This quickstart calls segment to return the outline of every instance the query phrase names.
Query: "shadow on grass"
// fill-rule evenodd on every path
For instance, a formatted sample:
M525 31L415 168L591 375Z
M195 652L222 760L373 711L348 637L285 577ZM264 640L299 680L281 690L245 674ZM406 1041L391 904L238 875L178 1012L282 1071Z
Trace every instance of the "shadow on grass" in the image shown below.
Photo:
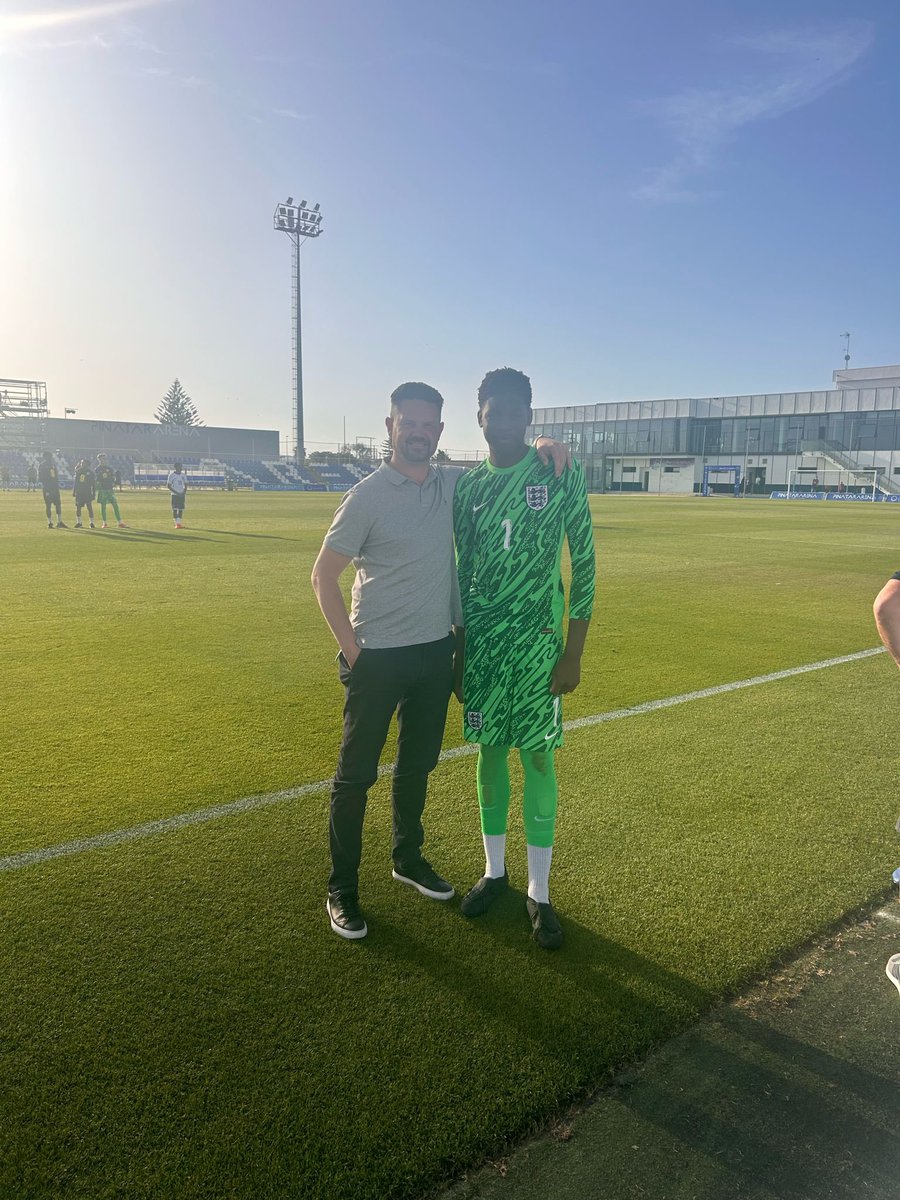
M294 539L280 535L274 535L244 532L240 532L233 530L224 531L224 530L207 529L195 526L193 528L197 529L201 532L216 534L224 536L249 538L271 540L280 540L293 541Z
M521 1041L524 1055L536 1040L544 1053L564 1064L573 1084L561 1103L587 1104L601 1095L664 1133L642 1178L643 1165L624 1153L628 1178L620 1182L599 1170L607 1157L601 1145L591 1178L615 1196L650 1195L638 1186L652 1187L659 1155L670 1153L672 1139L691 1152L677 1166L699 1176L682 1195L733 1196L822 1197L857 1197L861 1193L893 1197L900 1155L900 1139L896 1131L897 1071L886 1058L887 1075L869 1071L732 1006L722 1007L704 1022L697 1019L719 1005L722 997L562 915L567 945L559 952L545 952L531 942L523 892L510 891L488 914L469 923L484 945L484 972L438 946L417 938L415 928L402 929L378 919L371 954L403 960L411 974L425 972L491 1021L504 1022ZM734 1184L728 1191L704 1192L697 1163L712 1164ZM497 979L492 943L517 953L523 969ZM612 1077L685 1028L688 1032L659 1051L646 1074L643 1068ZM505 1191L498 1180L489 1193L531 1200L548 1182L530 1188L519 1182ZM563 979L575 1005L560 1009L560 988L541 986L548 975ZM544 1109L534 1108L532 1129L560 1114L559 1097ZM559 1197L594 1195L585 1177L584 1188L558 1189ZM495 1147L490 1157L510 1152L510 1142ZM657 1196L675 1195L657 1179ZM839 1017L832 1032L838 1044L842 1033ZM456 909L447 917L465 920Z
M171 533L128 526L125 530L116 527L105 530L98 529L94 530L75 530L78 534L87 533L94 535L100 535L110 540L144 543L151 542L210 542L215 539L180 533Z

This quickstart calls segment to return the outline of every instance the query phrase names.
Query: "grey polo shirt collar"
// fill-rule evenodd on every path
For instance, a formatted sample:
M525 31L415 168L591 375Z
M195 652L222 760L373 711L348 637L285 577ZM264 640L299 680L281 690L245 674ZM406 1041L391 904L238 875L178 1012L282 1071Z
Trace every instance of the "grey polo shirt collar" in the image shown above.
M414 486L424 487L431 483L435 482L437 478L437 473L433 465L429 464L428 471L425 479L421 484L393 468L388 461L383 461L379 469L385 474L388 481L396 486L400 486L404 484L411 484Z

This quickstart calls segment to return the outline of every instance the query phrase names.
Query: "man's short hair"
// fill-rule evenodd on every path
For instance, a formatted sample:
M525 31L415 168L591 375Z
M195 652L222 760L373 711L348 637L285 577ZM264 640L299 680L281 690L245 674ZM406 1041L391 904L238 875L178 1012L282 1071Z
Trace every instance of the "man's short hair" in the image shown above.
M506 367L487 372L478 389L478 405L481 410L488 399L502 397L520 401L526 407L530 408L532 404L532 391L530 379L522 372L512 368Z
M175 462L174 467L175 472L181 473L182 469L182 464L179 462Z
M391 395L391 407L399 407L405 400L422 400L435 405L440 413L444 402L441 394L433 387L423 382L405 382L397 387Z

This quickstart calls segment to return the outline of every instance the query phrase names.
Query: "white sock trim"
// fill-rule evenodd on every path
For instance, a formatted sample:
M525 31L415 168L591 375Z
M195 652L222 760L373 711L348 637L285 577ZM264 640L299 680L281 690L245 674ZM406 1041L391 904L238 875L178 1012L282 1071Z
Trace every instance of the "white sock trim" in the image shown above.
M528 873L529 877L528 890L528 896L537 903L549 903L549 878L553 848L533 846L529 844L527 848Z
M505 852L506 834L498 835L491 835L483 834L483 840L486 860L485 873L489 878L501 878L505 872Z

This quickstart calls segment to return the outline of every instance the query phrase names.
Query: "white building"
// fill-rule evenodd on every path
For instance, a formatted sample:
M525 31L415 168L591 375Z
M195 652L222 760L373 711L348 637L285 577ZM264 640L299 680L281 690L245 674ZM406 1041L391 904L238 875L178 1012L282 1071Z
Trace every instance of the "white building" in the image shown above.
M701 490L705 468L732 467L737 471L710 474L713 491L733 491L736 485L759 494L784 489L790 480L818 479L821 488L836 489L841 479L851 491L866 485L855 472L878 470L877 485L883 492L900 493L900 365L834 371L831 390L735 396L634 401L535 409L531 433L549 435L571 443L584 464L591 491L641 491L655 493L688 493Z

